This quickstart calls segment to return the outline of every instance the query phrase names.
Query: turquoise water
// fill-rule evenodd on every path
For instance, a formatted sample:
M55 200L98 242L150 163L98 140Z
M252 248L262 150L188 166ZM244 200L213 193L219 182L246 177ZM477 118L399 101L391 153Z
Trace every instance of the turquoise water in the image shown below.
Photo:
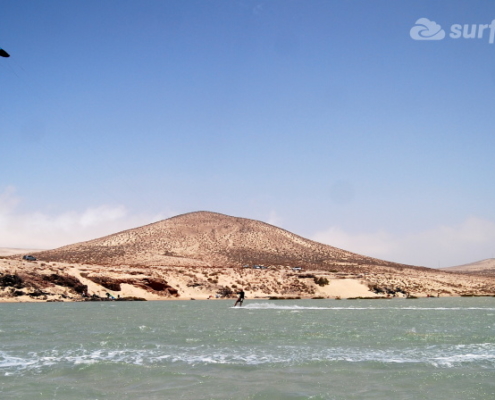
M450 399L495 399L495 298L441 298L409 300L341 300L247 301L243 309L231 309L232 301L198 301L0 304L0 399L284 399Z

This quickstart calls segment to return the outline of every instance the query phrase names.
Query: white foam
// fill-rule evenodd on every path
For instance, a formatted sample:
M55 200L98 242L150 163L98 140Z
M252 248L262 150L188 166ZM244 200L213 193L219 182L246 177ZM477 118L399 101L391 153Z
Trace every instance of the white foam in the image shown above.
M353 306L345 307L327 307L303 306L291 304L287 305L283 305L272 303L251 303L244 306L243 309L256 310L390 310L431 311L449 311L472 310L480 310L495 311L495 308L483 307L413 307L415 306L407 307L393 306L387 307L375 307L371 306L367 307L359 307Z
M161 349L136 349L114 350L99 349L91 351L80 349L62 352L56 351L35 352L22 356L14 355L0 351L0 373L4 375L35 373L55 367L66 367L104 363L123 363L137 365L166 365L170 363L183 363L191 365L213 365L217 364L240 365L281 364L292 365L310 362L377 362L386 364L407 363L422 363L441 368L451 368L462 365L473 364L495 369L495 343L483 343L481 344L428 346L411 347L403 349L374 349L354 347L318 348L311 346L276 346L272 348L256 347L228 347L208 346L170 347Z

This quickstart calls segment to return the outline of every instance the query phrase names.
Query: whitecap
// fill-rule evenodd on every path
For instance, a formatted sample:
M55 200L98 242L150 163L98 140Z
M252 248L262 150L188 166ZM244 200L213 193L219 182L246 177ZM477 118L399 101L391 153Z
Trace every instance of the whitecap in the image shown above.
M434 345L403 348L374 349L353 347L316 348L312 346L276 346L268 349L264 347L209 346L177 347L165 346L159 349L91 350L78 349L63 351L48 351L29 354L22 356L0 351L0 371L3 375L22 374L31 371L39 371L47 368L97 364L102 362L109 363L123 363L137 365L165 365L169 363L182 363L190 365L207 365L211 364L244 365L278 364L293 365L310 362L337 362L360 363L375 362L387 364L421 363L440 368L451 368L462 365L474 365L495 368L495 343L483 343L482 344Z

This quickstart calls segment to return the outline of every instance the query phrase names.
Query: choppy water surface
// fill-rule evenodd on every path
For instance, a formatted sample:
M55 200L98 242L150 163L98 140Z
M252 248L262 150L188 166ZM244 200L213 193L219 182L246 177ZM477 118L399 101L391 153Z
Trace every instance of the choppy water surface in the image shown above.
M0 399L278 399L460 399L495 399L495 298L437 298L412 300L351 300L247 301L243 309L231 309L232 301L208 301L0 304Z

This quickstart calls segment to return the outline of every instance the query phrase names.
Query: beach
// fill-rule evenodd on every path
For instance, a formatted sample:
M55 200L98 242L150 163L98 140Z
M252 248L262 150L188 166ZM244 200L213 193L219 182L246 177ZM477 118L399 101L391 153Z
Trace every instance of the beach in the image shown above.
M235 298L238 291L244 289L248 299L288 298L310 299L315 298L401 298L410 296L419 297L482 296L495 294L495 278L419 269L406 269L399 271L383 267L363 268L362 272L347 273L312 270L296 270L288 266L270 266L265 269L213 267L129 266L121 265L111 266L23 260L19 257L0 260L0 274L19 277L23 282L17 286L11 282L0 286L0 302L84 301L91 297L99 299L117 298L129 298L149 300L215 300L221 298Z

